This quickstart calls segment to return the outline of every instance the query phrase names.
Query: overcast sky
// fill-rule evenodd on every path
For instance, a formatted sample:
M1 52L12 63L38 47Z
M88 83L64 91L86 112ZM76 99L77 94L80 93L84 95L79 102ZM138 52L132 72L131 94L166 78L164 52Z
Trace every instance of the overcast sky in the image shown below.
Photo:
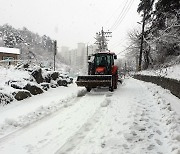
M109 49L117 53L121 51L125 48L126 44L127 36L128 31L138 26L137 22L141 20L140 16L136 11L140 0L0 0L0 25L7 23L17 28L27 27L31 31L39 33L41 35L45 34L58 41L58 46L69 46L69 49L76 48L78 42L82 42L92 44L96 41L94 39L96 32L100 31L103 26L105 31L109 30L112 31L112 37L109 42Z

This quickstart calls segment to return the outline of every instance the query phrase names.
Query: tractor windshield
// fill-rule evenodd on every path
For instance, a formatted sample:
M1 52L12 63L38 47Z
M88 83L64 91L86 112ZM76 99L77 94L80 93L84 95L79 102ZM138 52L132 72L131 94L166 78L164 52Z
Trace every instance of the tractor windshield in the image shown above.
M106 55L102 54L100 54L96 56L96 66L105 66L106 67L110 65L111 63L111 55L107 55L106 53Z

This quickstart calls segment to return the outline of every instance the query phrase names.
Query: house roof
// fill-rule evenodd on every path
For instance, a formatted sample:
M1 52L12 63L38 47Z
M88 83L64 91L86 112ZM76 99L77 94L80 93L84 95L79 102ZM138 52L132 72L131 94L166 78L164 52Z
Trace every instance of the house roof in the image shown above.
M20 52L20 49L16 48L10 48L4 47L0 47L0 53L5 53L18 54L19 56Z

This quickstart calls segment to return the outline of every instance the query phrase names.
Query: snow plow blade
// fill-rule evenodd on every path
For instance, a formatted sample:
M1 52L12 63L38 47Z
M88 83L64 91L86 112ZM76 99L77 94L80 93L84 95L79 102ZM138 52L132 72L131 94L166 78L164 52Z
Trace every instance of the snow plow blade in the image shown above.
M88 75L86 76L78 76L77 80L76 82L77 86L88 87L94 88L99 86L108 87L112 86L112 75Z

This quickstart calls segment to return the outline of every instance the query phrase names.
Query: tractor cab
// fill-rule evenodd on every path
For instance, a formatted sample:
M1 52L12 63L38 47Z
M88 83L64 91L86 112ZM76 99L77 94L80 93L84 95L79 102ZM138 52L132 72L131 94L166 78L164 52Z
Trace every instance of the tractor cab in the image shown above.
M111 75L112 67L114 64L114 59L117 59L117 57L114 53L106 52L101 52L99 53L94 54L90 57L89 58L89 70L88 74L91 75Z

